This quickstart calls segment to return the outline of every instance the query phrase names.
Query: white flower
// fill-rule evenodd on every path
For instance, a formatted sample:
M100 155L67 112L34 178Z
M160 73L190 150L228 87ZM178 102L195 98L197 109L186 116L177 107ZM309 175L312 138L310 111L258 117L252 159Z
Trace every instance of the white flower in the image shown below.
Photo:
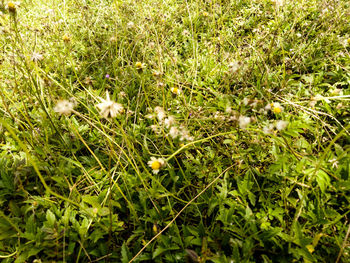
M179 136L179 132L178 128L177 128L173 126L173 127L170 128L169 135L174 139L175 139Z
M31 60L32 58L32 61L37 62L42 60L43 59L43 55L39 53L35 52L32 54Z
M179 95L181 92L181 90L177 87L173 87L170 89L173 94L175 95Z
M227 108L226 106L225 112L229 114L231 114L233 112L231 107L229 105Z
M188 30L184 30L182 33L182 35L186 36L190 36L190 32Z
M148 164L151 168L153 173L156 174L158 173L161 168L165 165L165 161L161 158L157 158L153 157L152 156L150 161L148 161Z
M330 160L327 162L330 162L332 164L332 168L338 168L338 163L339 163L336 158Z
M175 124L175 122L176 122L174 117L170 116L164 120L164 124L167 129L171 128L169 127Z
M271 108L273 105L273 103L269 104L268 103L265 107L266 112L267 111L271 110Z
M166 116L166 114L163 108L158 106L156 107L155 107L154 111L156 114L159 121L162 122L163 120Z
M70 115L72 112L75 106L75 103L71 101L67 100L59 100L54 108L54 111L58 113L60 115Z
M275 126L277 130L281 131L285 129L288 125L288 122L286 121L280 120L276 122Z
M127 28L129 29L133 28L135 24L133 24L135 23L131 21L127 23Z
M240 116L238 120L239 122L239 126L241 129L245 129L250 123L251 122L251 118L249 117L244 116Z
M274 103L269 104L264 108L267 110L271 110L275 113L280 113L283 111L283 107L280 104L280 103L275 102L277 103L272 102Z
M217 111L216 113L215 111L214 117L213 115L214 119L215 119L219 121L224 121L225 119L225 117L221 112Z
M123 105L120 104L110 100L109 94L107 90L106 97L106 99L99 98L103 101L95 106L100 109L100 115L105 118L112 117L110 118L114 118L116 117L124 111L124 109Z
M160 127L157 125L151 125L150 127L154 133L159 134L160 132Z

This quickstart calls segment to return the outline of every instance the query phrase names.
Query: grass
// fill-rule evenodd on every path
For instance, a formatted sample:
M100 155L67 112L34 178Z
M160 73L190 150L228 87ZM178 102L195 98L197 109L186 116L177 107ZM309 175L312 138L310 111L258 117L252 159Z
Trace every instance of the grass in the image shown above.
M28 0L17 3L3 1L0 5L1 54L0 93L0 258L5 262L320 262L345 262L349 261L350 127L349 123L350 43L349 3L345 1L280 1L235 0L187 1L52 1Z

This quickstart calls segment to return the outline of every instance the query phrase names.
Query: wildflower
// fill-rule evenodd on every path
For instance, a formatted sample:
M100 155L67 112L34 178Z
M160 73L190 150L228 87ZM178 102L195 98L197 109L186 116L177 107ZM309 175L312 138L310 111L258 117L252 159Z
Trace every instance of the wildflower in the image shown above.
M209 13L205 11L203 12L202 13L203 17L208 17L209 15Z
M158 88L161 88L165 86L166 85L162 82L158 82L157 85Z
M37 62L42 60L43 59L43 55L36 52L35 51L32 55L31 59L33 60L31 61Z
M129 29L134 28L135 25L134 22L131 21L127 23L127 28Z
M229 105L228 107L226 107L225 111L227 114L231 114L232 113L232 109Z
M170 89L173 94L175 95L179 95L180 93L180 89L178 87L174 87Z
M263 132L266 134L272 134L273 133L274 125L273 124L269 124L269 126L265 126L263 129Z
M182 33L182 35L186 36L190 36L190 32L188 30L184 30Z
M155 47L155 42L150 42L149 44L149 48L152 49L156 48Z
M69 43L71 40L70 36L66 34L66 35L63 36L62 39L65 43Z
M163 120L166 116L166 114L163 108L158 106L156 107L155 107L154 111L156 114L159 121L162 122Z
M141 70L146 67L145 63L137 62L136 61L135 66L137 70Z
M148 161L148 164L151 168L153 173L156 174L158 173L161 168L165 165L165 161L161 158L157 158L153 157L152 156L150 161Z
M238 61L234 61L232 62L228 65L229 67L229 73L234 74L238 72L240 65Z
M164 120L165 127L169 129L170 127L171 126L175 124L175 122L176 122L174 117L170 116Z
M9 12L14 13L16 12L16 4L12 2L8 2L8 5L7 5Z
M281 113L283 110L282 106L278 103L271 103L269 108L275 113ZM266 107L265 108L266 110Z
M239 126L241 129L245 129L250 123L251 122L251 118L249 117L244 116L240 116L238 120L239 124Z
M278 121L277 121L275 126L277 130L281 131L285 129L288 125L288 122L286 121L280 120Z
M179 136L179 132L178 128L173 126L173 127L170 128L169 135L174 139L175 139Z
M73 101L65 100L59 100L54 108L54 111L58 113L60 115L70 115L72 112L75 106L75 103Z
M150 127L154 133L159 134L161 133L161 130L159 126L157 125L151 125Z
M152 73L152 74L154 77L158 77L162 75L163 74L159 71L154 70Z
M339 163L336 158L332 159L331 159L327 162L330 162L332 164L332 168L338 168L338 163Z
M225 119L225 117L221 112L217 111L216 113L215 111L214 117L213 115L214 119L215 119L219 121L224 121Z
M109 79L110 77L109 73L108 75L107 73L105 76L106 79Z
M180 137L180 141L184 141L185 140L189 141L193 141L194 138L191 136L190 135L189 131L183 127L182 126L180 133L179 131L179 135L182 137Z
M100 115L105 118L108 118L109 116L112 118L116 117L121 113L125 110L124 109L123 105L120 104L110 100L109 94L107 90L106 97L106 99L99 98L103 101L95 106L100 109Z
M271 103L269 104L267 104L264 109L267 111L271 110L271 107L275 104Z

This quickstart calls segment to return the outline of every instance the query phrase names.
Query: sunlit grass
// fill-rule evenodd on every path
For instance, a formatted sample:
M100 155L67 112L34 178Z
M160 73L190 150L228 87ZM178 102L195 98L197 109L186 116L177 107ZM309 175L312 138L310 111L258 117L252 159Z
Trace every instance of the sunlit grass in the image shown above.
M103 261L120 262L334 262L345 262L349 259L348 238L350 226L348 222L350 161L349 154L349 74L350 26L347 15L350 9L348 1L239 1L44 1L2 2L0 19L1 45L0 100L0 206L0 256L6 262L92 262Z

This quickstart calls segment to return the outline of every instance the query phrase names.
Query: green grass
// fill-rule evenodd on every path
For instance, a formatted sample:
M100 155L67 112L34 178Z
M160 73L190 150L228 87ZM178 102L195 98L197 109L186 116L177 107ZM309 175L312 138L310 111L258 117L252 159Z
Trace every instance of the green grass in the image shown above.
M53 1L27 0L13 6L6 1L0 3L1 56L0 92L0 258L5 262L310 262L349 262L350 130L350 40L349 1L261 1L256 0L166 1Z

